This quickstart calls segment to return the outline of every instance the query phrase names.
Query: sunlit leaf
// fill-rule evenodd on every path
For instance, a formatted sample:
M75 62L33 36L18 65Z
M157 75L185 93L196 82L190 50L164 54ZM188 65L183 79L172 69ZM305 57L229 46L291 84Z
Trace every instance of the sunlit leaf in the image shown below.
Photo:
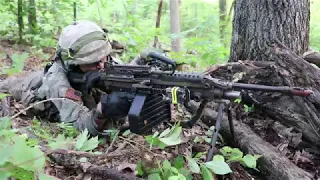
M210 171L206 166L202 165L201 166L201 172L203 179L204 180L214 180L212 173Z
M88 131L86 128L79 136L76 141L75 148L76 150L80 150L81 148L87 140L88 138Z
M256 158L252 155L248 154L244 156L243 159L244 162L247 167L251 168L255 168L256 166Z
M212 161L206 162L204 164L207 168L211 169L214 173L220 175L224 175L232 172L232 171L229 166L224 160L223 156L219 155L215 155Z
M98 136L91 138L85 142L81 148L79 149L82 151L89 151L94 149L97 148L99 143Z
M2 93L0 93L0 100L6 97L11 96L10 94Z
M200 168L198 164L195 159L194 159L190 157L186 157L186 158L188 162L188 166L190 170L194 173L200 173Z

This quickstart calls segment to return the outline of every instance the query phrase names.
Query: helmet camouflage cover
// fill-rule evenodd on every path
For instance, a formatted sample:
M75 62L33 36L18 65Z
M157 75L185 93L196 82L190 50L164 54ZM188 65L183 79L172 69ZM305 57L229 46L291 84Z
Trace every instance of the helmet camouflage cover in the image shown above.
M110 43L106 39L106 35L104 31L95 23L87 20L83 20L69 25L63 29L59 38L58 49L61 53L61 59L68 62L68 64L89 64L97 62L102 58L108 55L111 51L111 47Z

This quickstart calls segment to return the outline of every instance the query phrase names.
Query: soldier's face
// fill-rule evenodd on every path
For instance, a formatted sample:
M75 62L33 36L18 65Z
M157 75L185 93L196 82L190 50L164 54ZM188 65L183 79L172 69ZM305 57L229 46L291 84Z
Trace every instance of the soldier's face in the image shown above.
M107 60L107 57L103 57L105 58L100 59L100 61L95 63L90 64L86 64L82 65L79 66L82 71L85 72L91 71L95 71L99 70L104 69L104 65Z

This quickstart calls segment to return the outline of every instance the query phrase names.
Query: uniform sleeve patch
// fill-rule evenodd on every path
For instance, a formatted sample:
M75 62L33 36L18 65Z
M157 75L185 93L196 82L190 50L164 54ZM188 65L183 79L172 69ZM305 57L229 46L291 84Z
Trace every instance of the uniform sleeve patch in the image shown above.
M76 90L72 88L68 88L66 92L66 93L65 97L69 99L77 101L81 101L82 92L81 94L81 92Z

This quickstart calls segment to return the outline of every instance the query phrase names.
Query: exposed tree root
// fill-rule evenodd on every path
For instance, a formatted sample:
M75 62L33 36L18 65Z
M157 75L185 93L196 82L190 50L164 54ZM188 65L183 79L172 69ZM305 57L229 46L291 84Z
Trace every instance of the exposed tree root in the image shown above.
M126 174L122 172L115 169L110 168L103 166L99 166L89 162L80 162L79 157L78 158L79 154L81 158L86 156L89 157L87 153L78 153L73 151L69 151L59 150L60 151L55 151L52 153L48 155L53 161L65 167L75 169L81 169L83 172L88 173L95 176L99 176L101 178L110 178L116 180L127 180L125 179L132 180L142 180L142 178L139 178L134 175Z

